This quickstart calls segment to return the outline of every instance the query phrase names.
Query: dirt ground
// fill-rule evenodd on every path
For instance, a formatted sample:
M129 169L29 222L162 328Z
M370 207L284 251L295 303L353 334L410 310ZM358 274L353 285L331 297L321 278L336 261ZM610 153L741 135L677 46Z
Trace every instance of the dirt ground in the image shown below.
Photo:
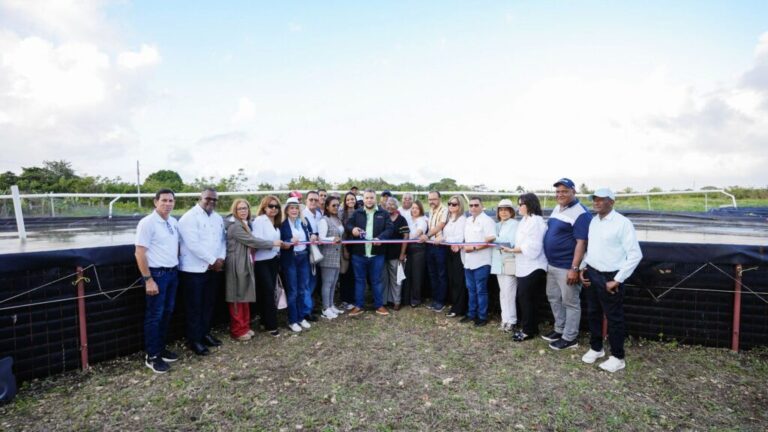
M144 366L141 354L95 365L88 373L72 373L24 384L14 402L0 408L0 429L17 431L36 430L316 430L488 430L768 430L768 349L735 354L727 350L634 340L627 343L627 369L611 375L579 360L588 347L583 335L578 349L555 353L540 339L514 344L509 334L499 332L496 321L481 330L425 309L404 309L385 318L369 312L358 318L343 317L318 323L310 330L294 336L286 330L277 339L260 332L251 342L233 342L221 329L219 335L226 343L207 357L196 357L179 344L170 347L182 356L167 375L156 375Z

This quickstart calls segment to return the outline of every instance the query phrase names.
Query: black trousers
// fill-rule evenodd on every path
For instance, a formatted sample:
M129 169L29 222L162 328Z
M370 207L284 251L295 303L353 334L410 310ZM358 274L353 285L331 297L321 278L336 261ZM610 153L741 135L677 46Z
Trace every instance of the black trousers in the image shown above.
M466 281L463 264L461 260L461 252L454 252L450 250L447 252L446 269L449 300L452 306L450 311L458 315L465 315L467 310L467 294Z
M582 288L586 297L588 309L588 319L591 336L590 341L591 350L599 351L603 349L602 323L604 313L608 323L608 337L612 355L619 359L624 359L624 340L626 332L623 306L624 292L624 284L620 284L616 292L612 294L606 290L606 283L614 279L616 272L600 272L587 266L587 278L591 281L591 286Z
M425 244L409 244L407 248L406 273L406 284L403 288L402 293L403 304L409 304L414 305L421 304L422 300L422 288L424 284L424 278L426 273Z
M203 337L210 332L216 294L219 290L219 279L214 271L208 271L201 273L195 273L179 271L179 285L184 292L186 323L186 338L189 343L202 343Z
M277 330L277 310L275 302L275 297L276 279L279 267L279 257L277 256L271 259L254 262L254 267L256 282L256 303L257 309L261 318L261 323L267 331Z
M519 307L518 314L522 329L524 333L530 336L538 334L538 321L537 306L546 289L546 272L542 269L538 269L525 276L521 277L517 277L517 300Z

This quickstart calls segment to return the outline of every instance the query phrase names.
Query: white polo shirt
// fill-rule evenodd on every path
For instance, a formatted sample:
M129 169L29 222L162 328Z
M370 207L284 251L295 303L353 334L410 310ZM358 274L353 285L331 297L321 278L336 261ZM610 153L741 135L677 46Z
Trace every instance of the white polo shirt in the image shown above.
M487 238L495 238L496 233L494 220L483 212L479 215L475 217L471 215L465 220L464 241L468 243L485 242ZM464 265L466 269L473 270L492 263L492 254L493 250L490 246L483 249L471 252L466 252L464 260Z
M137 226L135 245L147 248L146 255L149 267L166 267L170 268L178 266L179 236L176 219L171 216L166 220L159 216L155 210L152 213L141 219Z
M193 208L186 212L180 219L178 223L180 238L180 271L195 273L203 273L218 259L224 259L226 254L226 242L224 222L222 217L214 211L210 215L197 203Z

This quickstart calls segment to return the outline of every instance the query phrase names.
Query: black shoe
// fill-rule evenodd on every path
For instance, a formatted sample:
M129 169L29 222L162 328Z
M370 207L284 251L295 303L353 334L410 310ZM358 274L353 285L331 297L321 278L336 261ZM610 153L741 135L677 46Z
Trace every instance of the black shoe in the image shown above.
M170 369L170 367L159 355L151 357L147 355L145 357L145 365L151 369L156 373L160 374L168 372Z
M476 320L474 326L477 327L483 327L487 325L488 321L486 320L478 320L480 319Z
M280 334L279 330L277 329L269 331L269 334L274 337L278 337Z
M208 355L210 352L207 347L200 343L197 342L193 343L189 343L187 347L197 355L204 356Z
M219 347L222 345L222 341L218 339L211 334L208 334L203 337L203 344L208 347Z
M467 323L473 321L474 321L474 319L467 316L465 316L458 322L463 323Z
M574 349L578 347L578 343L576 339L569 341L563 338L555 341L549 344L549 347L553 349L553 350Z
M512 338L513 341L518 342L522 342L528 340L533 339L533 336L527 334L522 331L518 331L516 332L515 332Z
M553 331L545 335L541 335L542 339L547 340L545 341L553 342L558 340L562 338L562 334L557 332L553 330Z
M160 356L164 362L171 363L176 361L180 358L177 354L166 349L163 349L163 350L160 355Z
M318 321L318 317L317 316L313 314L310 314L304 317L304 319L311 322L316 322Z

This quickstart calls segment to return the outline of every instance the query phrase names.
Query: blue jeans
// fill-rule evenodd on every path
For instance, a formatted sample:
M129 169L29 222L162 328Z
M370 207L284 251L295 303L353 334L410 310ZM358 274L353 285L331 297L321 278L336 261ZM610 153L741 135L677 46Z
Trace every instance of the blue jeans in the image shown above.
M487 281L490 273L491 265L487 265L474 269L465 269L465 276L468 293L468 310L466 316L471 319L476 319L484 321L488 319L488 296Z
M383 306L383 289L381 276L385 261L385 255L379 255L368 257L361 255L351 255L351 262L354 270L355 280L355 305L359 308L363 308L365 287L369 276L374 297L374 307L378 309Z
M447 248L443 246L428 244L426 248L426 265L429 276L432 293L432 298L433 302L432 306L438 309L444 307L447 289L446 261L447 253Z
M311 268L311 263L310 265L310 270L308 276L307 288L302 299L303 306L301 312L303 316L307 316L311 314L313 310L314 306L313 295L320 276L320 267L316 265L316 273L312 275Z
M161 268L150 268L150 273L158 288L158 294L153 296L145 296L146 300L145 311L144 326L145 352L151 357L161 354L165 346L168 328L175 306L175 302L178 283L178 273L175 267L171 269Z
M281 260L284 279L283 278L285 292L287 300L288 320L289 324L300 323L303 319L303 301L308 284L310 271L309 256L307 252L303 251L297 254L292 251L284 251L281 255Z
M195 273L180 271L179 276L180 285L183 290L185 307L186 321L186 338L189 343L202 343L203 337L209 333L211 328L211 323L214 307L215 296L218 289L218 279L213 271L209 271L202 273Z

